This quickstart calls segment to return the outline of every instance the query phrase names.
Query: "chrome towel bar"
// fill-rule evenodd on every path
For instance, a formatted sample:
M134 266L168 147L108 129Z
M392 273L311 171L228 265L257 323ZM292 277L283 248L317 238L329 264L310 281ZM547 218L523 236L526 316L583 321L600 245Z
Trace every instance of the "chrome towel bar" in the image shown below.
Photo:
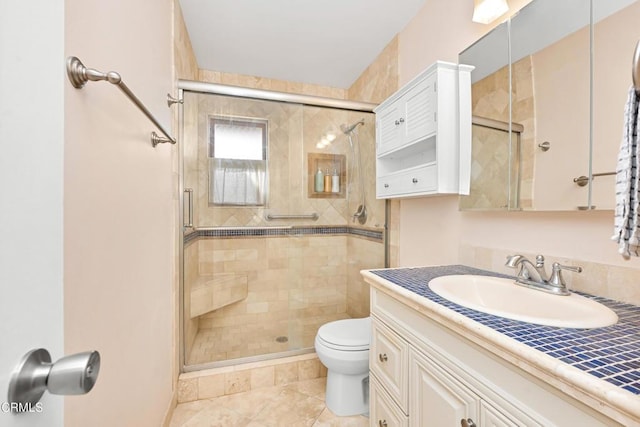
M169 134L153 115L135 95L122 80L119 73L112 71L105 73L84 66L82 62L76 57L72 56L67 58L66 68L67 70L67 75L71 83L75 88L80 89L84 86L87 81L107 81L117 86L145 115L167 138L162 138L153 131L151 134L151 140L153 148L160 143L168 143L175 144L176 140Z
M313 214L295 215L279 215L267 214L265 215L265 219L269 221L273 220L292 219L306 219L317 220L319 217L317 213L311 213Z
M581 176L576 178L575 179L574 177L573 182L577 184L578 186L583 187L587 185L590 179L586 176ZM605 176L616 175L616 172L605 172L603 173L597 173L591 174L592 178Z

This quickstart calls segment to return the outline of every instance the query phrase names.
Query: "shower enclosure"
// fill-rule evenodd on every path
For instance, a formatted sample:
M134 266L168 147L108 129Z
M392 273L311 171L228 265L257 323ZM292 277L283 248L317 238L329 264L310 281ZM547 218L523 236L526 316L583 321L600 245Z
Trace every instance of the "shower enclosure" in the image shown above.
M374 200L375 119L371 110L373 105L192 82L181 82L181 181L183 235L181 251L182 347L183 369L187 371L311 352L318 327L331 320L369 316L369 288L360 277L360 269L384 267L385 202Z

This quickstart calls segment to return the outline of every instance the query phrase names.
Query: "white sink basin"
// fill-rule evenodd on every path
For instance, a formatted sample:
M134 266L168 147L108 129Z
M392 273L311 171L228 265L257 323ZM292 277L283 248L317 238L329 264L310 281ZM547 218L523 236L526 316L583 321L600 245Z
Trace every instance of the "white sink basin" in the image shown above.
M431 290L440 296L459 305L482 312L502 317L531 323L558 327L573 328L594 328L614 325L618 320L618 316L609 308L591 299L575 294L564 296L554 295L517 285L510 279L472 275L452 275L439 277L430 281L428 285Z

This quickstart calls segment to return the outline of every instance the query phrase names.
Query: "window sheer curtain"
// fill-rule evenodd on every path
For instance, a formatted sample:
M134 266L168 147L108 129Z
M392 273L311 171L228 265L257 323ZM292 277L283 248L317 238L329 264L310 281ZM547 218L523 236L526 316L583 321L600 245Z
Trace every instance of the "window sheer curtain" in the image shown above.
M209 204L218 205L253 206L265 204L266 192L266 160L229 159L221 158L209 158Z

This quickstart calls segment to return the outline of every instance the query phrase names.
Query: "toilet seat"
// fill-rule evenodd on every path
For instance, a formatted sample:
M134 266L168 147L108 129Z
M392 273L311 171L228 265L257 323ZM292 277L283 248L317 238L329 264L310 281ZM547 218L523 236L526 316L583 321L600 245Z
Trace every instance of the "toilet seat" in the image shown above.
M317 334L317 339L325 346L332 349L343 351L360 351L369 350L371 333L370 330L371 326L370 317L359 319L347 319L330 322L320 327Z

